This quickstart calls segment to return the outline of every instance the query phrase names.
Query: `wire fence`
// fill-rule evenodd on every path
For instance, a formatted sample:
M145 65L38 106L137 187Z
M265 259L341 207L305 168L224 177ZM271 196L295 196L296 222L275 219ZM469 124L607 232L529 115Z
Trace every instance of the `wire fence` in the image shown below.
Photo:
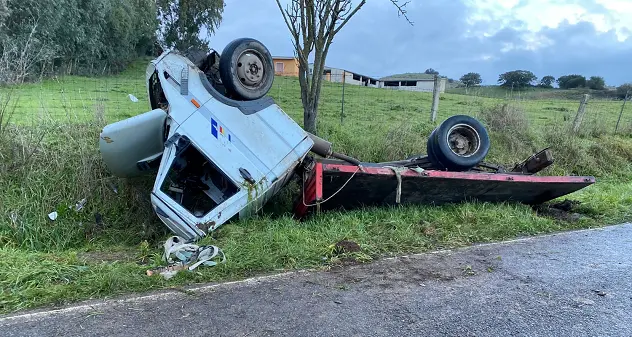
M525 115L531 127L538 130L548 126L573 125L584 95L582 91L552 90L540 90L510 91L499 88L488 89L476 88L450 88L449 83L440 83L438 96L433 94L435 84L432 78L380 81L375 77L329 74L324 77L319 106L318 125L323 127L352 126L370 131L374 128L391 127L408 123L437 123L453 115L464 114L478 117L485 111L507 104ZM62 76L45 79L39 82L0 88L0 97L10 97L13 110L12 122L19 124L38 123L43 119L76 122L89 121L98 118L109 123L127 118L149 110L145 80L144 65L138 64L119 74L99 77ZM620 98L592 94L585 105L581 129L593 134L632 133L632 104ZM303 112L298 76L276 76L270 95L292 117L301 125ZM433 100L437 100L436 122L431 121Z

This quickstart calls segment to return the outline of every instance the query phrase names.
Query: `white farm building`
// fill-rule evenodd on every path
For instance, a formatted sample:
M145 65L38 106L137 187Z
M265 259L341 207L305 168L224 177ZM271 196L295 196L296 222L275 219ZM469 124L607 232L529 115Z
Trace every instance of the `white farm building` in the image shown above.
M417 91L424 92L433 92L434 84L434 75L430 74L404 74L400 75L394 75L381 78L379 82L380 83L379 87L382 88L397 90ZM439 86L441 94L445 92L447 78L443 77L440 77L440 82Z
M364 75L344 69L324 66L323 75L324 79L331 82L340 83L395 90L401 90L425 92L432 92L434 87L434 75L428 74L409 73L405 74L388 76L378 79L374 77ZM444 93L446 88L447 78L440 76L440 92ZM313 64L310 64L310 72L313 72Z

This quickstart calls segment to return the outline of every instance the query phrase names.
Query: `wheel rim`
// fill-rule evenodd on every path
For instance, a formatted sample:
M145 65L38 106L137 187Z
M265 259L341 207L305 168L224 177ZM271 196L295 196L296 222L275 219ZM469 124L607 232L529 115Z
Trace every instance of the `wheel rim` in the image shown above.
M450 129L447 135L447 141L451 151L458 156L463 157L469 157L477 153L480 148L481 141L479 133L472 127L466 124L457 124Z
M247 50L242 52L237 59L237 73L240 83L247 88L257 88L263 81L265 73L264 72L263 58L259 53L253 50Z

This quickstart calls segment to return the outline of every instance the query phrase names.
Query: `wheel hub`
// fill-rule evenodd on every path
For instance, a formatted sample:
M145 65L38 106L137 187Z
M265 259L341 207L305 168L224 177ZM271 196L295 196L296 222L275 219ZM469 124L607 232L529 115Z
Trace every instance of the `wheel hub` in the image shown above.
M239 57L237 61L237 73L241 83L247 86L254 87L258 85L262 82L264 75L264 70L263 63L260 56L255 53L251 51L244 51Z
M452 152L459 156L468 157L472 155L478 151L480 147L480 137L477 131L469 125L463 124L457 124L450 129L448 133L448 143Z

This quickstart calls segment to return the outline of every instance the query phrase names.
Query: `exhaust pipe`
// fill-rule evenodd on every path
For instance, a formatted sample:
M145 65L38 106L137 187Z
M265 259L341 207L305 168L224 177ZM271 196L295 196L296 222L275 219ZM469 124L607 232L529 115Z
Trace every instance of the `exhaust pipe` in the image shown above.
M333 147L332 143L325 140L319 137L308 132L308 136L311 138L314 144L310 151L325 158L332 157L343 160L357 166L361 165L360 161L352 157L339 153L333 152Z

